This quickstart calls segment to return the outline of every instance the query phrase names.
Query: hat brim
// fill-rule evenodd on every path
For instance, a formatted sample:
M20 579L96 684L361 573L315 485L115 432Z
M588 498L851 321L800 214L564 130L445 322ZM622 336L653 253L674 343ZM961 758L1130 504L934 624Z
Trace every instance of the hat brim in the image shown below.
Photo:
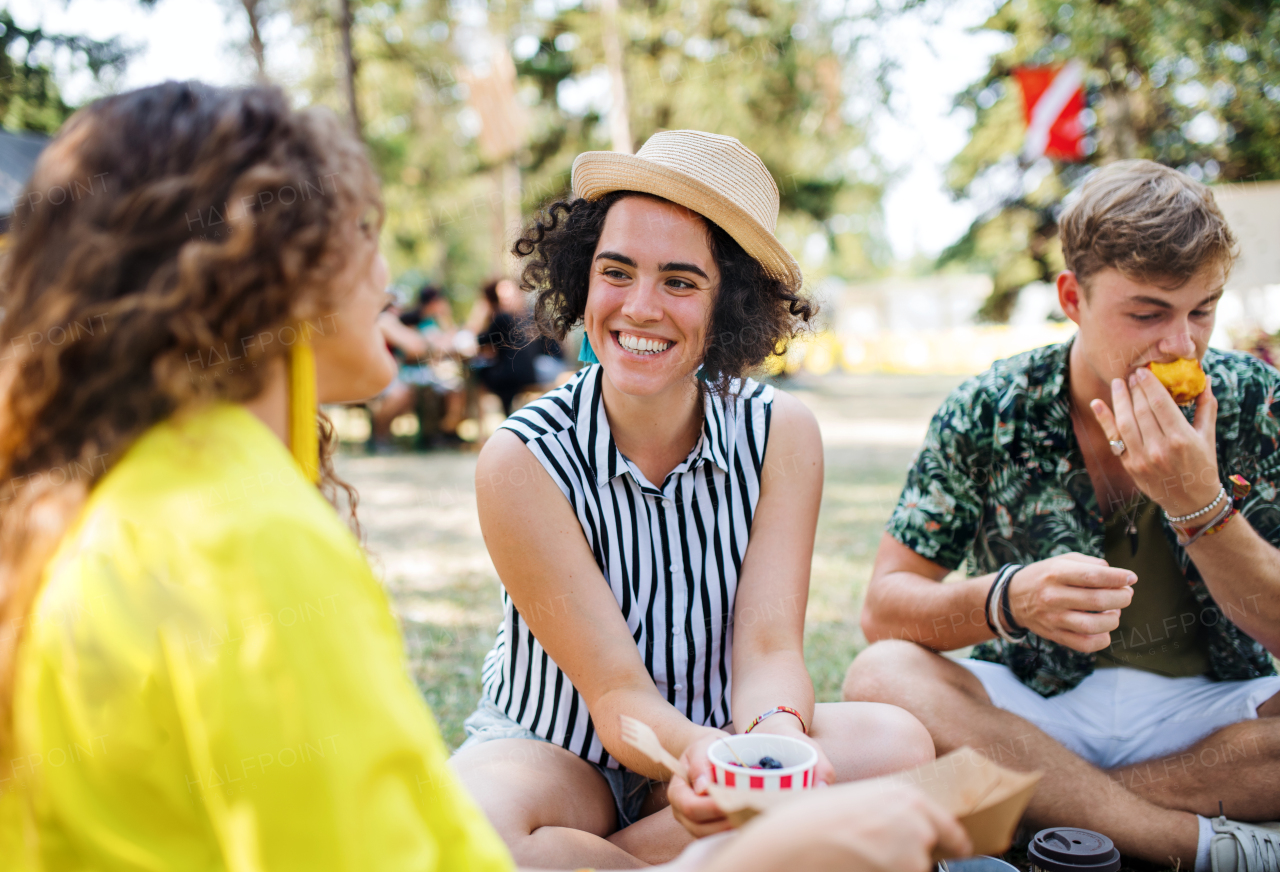
M700 214L720 227L762 265L767 273L786 284L794 293L802 287L803 277L799 265L773 233L743 209L706 184L687 174L633 155L615 152L584 152L577 157L572 166L572 191L575 196L594 201L614 191L635 191L663 198Z

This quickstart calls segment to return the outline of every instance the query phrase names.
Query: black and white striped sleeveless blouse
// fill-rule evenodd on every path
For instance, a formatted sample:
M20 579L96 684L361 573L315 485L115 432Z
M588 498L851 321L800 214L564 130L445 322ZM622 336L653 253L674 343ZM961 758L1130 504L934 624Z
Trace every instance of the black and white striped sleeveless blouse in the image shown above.
M656 487L614 445L602 399L600 365L585 367L573 380L518 411L502 425L522 439L567 497L660 694L694 723L719 727L731 722L732 619L738 578L760 492L760 477L770 424L774 388L746 380L737 393L725 398L706 395L703 433L689 456ZM511 718L542 737L599 764L615 768L619 765L603 748L582 698L534 637L504 589L504 618L483 668L484 694Z

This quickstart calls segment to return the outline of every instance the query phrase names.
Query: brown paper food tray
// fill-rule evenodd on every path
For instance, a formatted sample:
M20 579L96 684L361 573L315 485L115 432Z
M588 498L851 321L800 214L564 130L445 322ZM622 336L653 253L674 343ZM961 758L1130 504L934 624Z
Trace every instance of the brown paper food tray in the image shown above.
M970 836L975 854L1000 855L1009 849L1018 823L1042 774L1038 772L1026 773L1010 770L990 761L988 756L966 746L932 762L908 771L878 779L887 783L905 783L915 785L942 807L956 816ZM712 784L709 793L735 826L741 826L758 814L783 804L803 794L795 791L777 792L733 790Z

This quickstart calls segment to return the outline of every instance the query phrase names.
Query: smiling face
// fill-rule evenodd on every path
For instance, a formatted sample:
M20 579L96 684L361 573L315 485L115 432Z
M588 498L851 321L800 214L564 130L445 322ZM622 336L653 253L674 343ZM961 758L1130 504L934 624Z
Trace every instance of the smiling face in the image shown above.
M1207 348L1225 278L1223 266L1215 261L1204 266L1179 288L1170 291L1148 282L1131 279L1112 268L1102 269L1088 279L1089 291L1086 295L1072 272L1059 276L1059 296L1065 313L1080 326L1078 337L1082 358L1104 386L1115 378L1124 378L1150 362L1170 362L1180 358L1201 360Z
M588 294L583 317L585 330L610 382L623 394L652 397L686 381L696 372L703 356L720 279L705 220L681 206L642 195L620 199L608 212L592 261Z

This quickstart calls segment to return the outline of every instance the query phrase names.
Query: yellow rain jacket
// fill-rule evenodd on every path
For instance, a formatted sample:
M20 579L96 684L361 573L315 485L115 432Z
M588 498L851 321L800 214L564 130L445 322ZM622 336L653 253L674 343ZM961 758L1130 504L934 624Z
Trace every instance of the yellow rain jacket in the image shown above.
M439 870L482 872L513 867L504 845L452 774L437 726L408 675L398 626L357 542L274 434L241 405L220 404L150 429L98 484L49 566L19 654L15 697L16 747L12 760L0 761L0 869L189 872Z

